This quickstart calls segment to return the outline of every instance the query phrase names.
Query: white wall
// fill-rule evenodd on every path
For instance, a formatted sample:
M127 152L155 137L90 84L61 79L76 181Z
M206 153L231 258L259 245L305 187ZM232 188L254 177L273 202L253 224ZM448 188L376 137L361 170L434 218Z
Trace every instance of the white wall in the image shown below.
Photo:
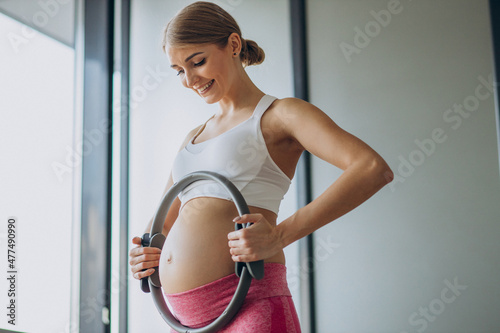
M396 174L396 180L359 208L316 232L316 241L331 251L317 259L318 332L448 332L498 332L500 328L499 241L500 196L497 135L494 98L482 80L493 74L493 66L488 4L486 0L390 0L327 1L309 0L308 13L311 101L330 115L339 125L367 142L385 158ZM313 159L314 195L318 195L339 176L340 171L318 159ZM392 9L391 18L379 16L384 25L377 22L371 11L377 12ZM464 117L453 111L454 105L464 105ZM371 29L364 40L357 30ZM426 144L422 149L416 141ZM453 290L450 284L459 285Z
M131 69L130 162L130 238L143 233L146 225L156 210L166 183L174 157L186 134L193 128L204 122L215 112L217 105L207 105L194 93L184 88L169 65L167 57L162 53L160 45L162 28L176 12L192 1L177 1L141 0L132 2L131 43ZM249 75L261 90L279 98L293 96L290 34L288 4L287 0L273 1L246 1L222 0L216 2L233 15L239 24L244 38L255 40L266 51L266 58L263 64L247 68ZM166 325L158 314L151 296L140 292L139 283L129 276L129 332L143 332L145 327L154 331L165 330ZM286 248L286 254L289 270L289 284L298 306L298 285L300 278L297 262L296 245L292 245ZM293 183L280 209L279 221L283 220L296 210L295 183Z

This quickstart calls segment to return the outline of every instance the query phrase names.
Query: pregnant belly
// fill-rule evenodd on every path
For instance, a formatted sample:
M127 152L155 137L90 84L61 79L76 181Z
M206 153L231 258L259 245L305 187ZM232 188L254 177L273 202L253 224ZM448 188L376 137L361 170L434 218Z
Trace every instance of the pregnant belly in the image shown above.
M213 198L197 198L188 202L183 208L168 235L161 253L159 270L162 287L166 293L176 293L192 289L211 282L233 273L235 264L232 260L229 250L227 234L235 229L233 220L238 214L236 208L232 202L226 200ZM271 223L275 223L276 215L270 212L250 206L251 213L262 213ZM266 260L266 262L279 262L284 263L284 256L282 252Z

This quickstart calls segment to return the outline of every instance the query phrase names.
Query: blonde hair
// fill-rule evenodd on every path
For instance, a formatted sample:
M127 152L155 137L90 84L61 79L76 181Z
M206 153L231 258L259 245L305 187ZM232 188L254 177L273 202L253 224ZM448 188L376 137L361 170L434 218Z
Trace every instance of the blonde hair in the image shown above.
M167 43L173 46L177 46L189 44L214 44L221 48L223 48L227 46L229 36L233 33L237 33L241 39L242 43L242 48L240 54L240 60L244 66L256 65L264 62L265 54L263 49L259 47L257 43L251 40L246 40L241 37L241 31L235 19L227 12L219 6L211 2L198 1L185 7L172 18L164 29L163 33L162 48L165 53Z

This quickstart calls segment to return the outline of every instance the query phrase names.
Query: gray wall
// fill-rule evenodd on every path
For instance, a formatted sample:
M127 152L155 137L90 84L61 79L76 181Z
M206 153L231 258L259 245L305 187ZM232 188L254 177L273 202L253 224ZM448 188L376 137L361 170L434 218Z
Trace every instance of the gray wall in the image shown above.
M396 174L396 180L359 208L316 232L317 247L325 249L316 255L317 269L318 332L476 332L500 332L499 240L500 230L500 196L497 133L494 98L484 80L492 80L493 66L488 4L487 0L355 0L310 0L308 6L311 101L331 116L339 125L367 142L385 158ZM314 195L319 195L341 172L320 160L313 159ZM392 10L391 16L380 14L382 10Z

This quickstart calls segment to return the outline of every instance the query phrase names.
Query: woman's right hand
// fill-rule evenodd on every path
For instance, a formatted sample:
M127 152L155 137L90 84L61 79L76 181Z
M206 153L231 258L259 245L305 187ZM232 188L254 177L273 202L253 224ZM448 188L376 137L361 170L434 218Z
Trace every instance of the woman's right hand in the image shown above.
M132 243L138 245L132 249L131 249L129 254L130 258L129 264L130 264L132 273L134 278L139 280L145 277L149 276L154 273L154 267L159 266L159 261L161 254L161 249L153 247L142 247L140 237L135 237L132 239Z

